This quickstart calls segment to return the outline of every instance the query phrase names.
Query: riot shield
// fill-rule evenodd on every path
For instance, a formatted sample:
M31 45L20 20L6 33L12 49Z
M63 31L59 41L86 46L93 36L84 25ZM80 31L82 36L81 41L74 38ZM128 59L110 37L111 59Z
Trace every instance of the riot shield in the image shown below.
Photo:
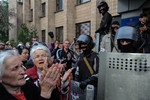
M100 56L100 64L98 82L98 93L97 100L150 100L150 94L149 96L150 90L150 54L146 54L128 53L100 53L99 58Z

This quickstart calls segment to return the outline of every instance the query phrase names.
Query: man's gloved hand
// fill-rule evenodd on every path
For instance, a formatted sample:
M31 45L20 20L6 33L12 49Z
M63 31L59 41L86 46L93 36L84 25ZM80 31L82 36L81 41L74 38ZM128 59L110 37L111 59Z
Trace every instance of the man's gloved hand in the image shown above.
M82 81L79 86L81 89L85 89L87 85L87 82L86 81Z
M85 89L88 84L95 85L93 86L97 87L98 78L95 76L91 76L90 78L84 81L81 81L79 86L81 89Z

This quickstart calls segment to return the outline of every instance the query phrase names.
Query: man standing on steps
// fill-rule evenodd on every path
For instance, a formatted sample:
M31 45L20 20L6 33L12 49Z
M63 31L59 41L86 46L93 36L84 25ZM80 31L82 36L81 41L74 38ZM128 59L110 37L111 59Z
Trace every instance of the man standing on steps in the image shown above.
M97 31L94 33L98 33L99 39L98 44L97 42L98 48L98 52L100 49L100 44L102 36L105 36L103 35L108 34L112 20L112 16L111 15L108 11L109 9L108 4L104 1L102 1L98 3L97 6L98 9L100 14L102 14L103 18L102 16L102 19L100 23L100 27L96 30ZM97 37L96 34L95 35L95 37Z

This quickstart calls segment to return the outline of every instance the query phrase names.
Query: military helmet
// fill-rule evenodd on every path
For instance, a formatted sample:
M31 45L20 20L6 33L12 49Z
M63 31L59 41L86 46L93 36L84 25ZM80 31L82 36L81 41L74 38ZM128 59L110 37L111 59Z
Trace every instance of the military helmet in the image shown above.
M98 8L102 7L102 10L107 11L108 11L109 8L107 3L104 1L100 1L102 2L98 2L97 7Z
M77 42L79 44L79 48L81 44L87 44L88 46L87 50L88 49L93 49L95 45L95 43L93 41L92 37L88 35L84 34L82 34L78 37Z
M132 41L137 41L138 36L138 32L134 27L128 26L122 26L124 27L120 27L117 32L116 37L117 40L125 39L134 40Z

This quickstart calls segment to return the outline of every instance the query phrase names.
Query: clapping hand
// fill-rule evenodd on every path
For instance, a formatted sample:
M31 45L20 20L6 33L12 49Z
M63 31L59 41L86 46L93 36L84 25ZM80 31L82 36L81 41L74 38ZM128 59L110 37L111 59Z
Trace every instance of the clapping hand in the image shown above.
M57 64L53 64L51 67L46 70L43 70L42 75L40 81L41 92L41 96L48 99L48 98L52 97L51 96L52 91L56 88L57 81L59 80L61 73L63 65Z

